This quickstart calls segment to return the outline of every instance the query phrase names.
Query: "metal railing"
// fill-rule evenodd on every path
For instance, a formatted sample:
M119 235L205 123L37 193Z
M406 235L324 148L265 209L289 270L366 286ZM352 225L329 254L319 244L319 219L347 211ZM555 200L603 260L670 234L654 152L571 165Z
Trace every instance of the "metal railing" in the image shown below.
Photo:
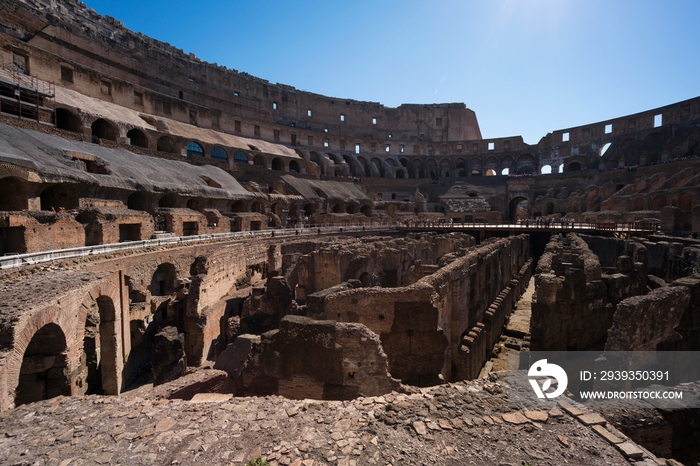
M660 231L660 224L653 222L578 222L568 223L552 222L548 224L535 222L503 223L472 222L470 223L453 223L434 221L409 221L400 226L400 228L415 229L443 229L448 230L471 229L512 230L523 230L528 231L532 230L579 231L595 231L630 232L656 232Z
M175 237L169 237L156 239L133 241L91 246L5 256L0 257L0 270L61 260L78 258L130 250L161 246L174 246L215 240L238 239L271 238L307 235L315 235L323 233L334 233L364 231L379 231L394 230L393 226L386 224L379 224L375 225L323 226L309 225L295 228L259 230Z

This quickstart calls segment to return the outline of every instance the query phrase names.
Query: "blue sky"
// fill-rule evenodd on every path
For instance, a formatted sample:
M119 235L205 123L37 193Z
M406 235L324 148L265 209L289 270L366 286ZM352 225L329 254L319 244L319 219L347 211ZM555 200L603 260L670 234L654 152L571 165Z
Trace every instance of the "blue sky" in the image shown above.
M700 96L700 0L482 0L366 0L340 1L202 0L195 2L180 0L86 0L86 4L101 14L113 16L131 29L169 43L208 62L214 62L267 80L328 96L378 102L391 107L406 103L462 102L476 112L484 139L520 135L532 145L549 132L642 111Z

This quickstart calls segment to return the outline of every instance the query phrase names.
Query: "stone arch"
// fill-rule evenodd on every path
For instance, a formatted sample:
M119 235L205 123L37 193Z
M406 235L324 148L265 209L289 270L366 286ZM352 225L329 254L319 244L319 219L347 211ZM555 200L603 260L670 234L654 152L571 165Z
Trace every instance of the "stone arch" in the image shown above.
M28 191L26 181L16 177L6 177L0 179L0 211L19 211L28 209Z
M284 163L280 158L276 157L274 157L271 162L271 169L273 170L280 171L284 171Z
M403 157L399 159L400 164L407 170L408 174L408 178L412 179L416 178L416 171L414 166L407 158Z
M198 143L194 141L189 141L186 147L187 155L188 156L196 156L203 157L204 155L204 150L201 144Z
M452 170L452 161L446 158L444 158L440 160L440 176L443 177L449 177Z
M654 132L649 134L643 139L640 157L640 163L645 164L654 164L661 161L661 154L663 146L663 138L658 132Z
M292 173L300 173L300 167L297 161L293 160L289 162L289 172Z
M358 213L360 208L359 204L357 204L351 203L353 204L348 204L346 208L346 212L349 214L354 214Z
M242 213L243 212L248 212L248 205L246 201L244 200L237 200L233 202L232 202L230 206L230 212Z
M546 164L542 166L540 172L542 174L551 174L552 172L552 166L548 164Z
M548 202L545 204L544 215L552 215L554 212L554 203L552 202Z
M685 191L679 194L677 202L678 206L681 210L689 212L692 211L693 201L693 193Z
M524 197L520 196L512 199L509 203L508 218L507 220L511 221L515 221L521 218L527 218L529 215L529 205L527 199ZM519 215L521 214L526 214L523 216Z
M256 154L253 159L253 163L254 165L261 166L265 169L267 168L267 164L263 156L259 154Z
M110 140L116 142L119 135L119 130L115 124L103 118L99 118L93 122L91 126L93 140L95 138Z
M189 199L186 204L186 207L193 210L200 211L204 209L205 205L205 201L203 198L199 197L195 197Z
M354 176L358 176L358 173L355 165L348 155L343 154L342 157L345 162L348 166L350 171L350 174Z
M107 296L101 296L96 299L99 312L99 327L101 363L100 362L101 381L102 393L110 395L118 395L120 387L118 369L118 344L117 340L118 336L116 325L116 312L113 300Z
M305 215L310 216L314 214L316 210L315 205L312 203L308 203L304 205L302 209L303 209Z
M79 208L79 201L75 185L64 183L51 186L43 190L40 195L41 210L53 210L58 211L62 208L67 210Z
M335 213L343 213L344 211L343 205L340 203L336 203L332 208L332 212Z
M211 149L210 154L211 159L226 161L228 160L228 154L225 149L219 146L215 146Z
M159 200L158 206L161 208L173 208L177 207L178 201L177 203L177 198L176 194L172 193L168 193L161 197Z
M177 146L174 140L169 136L161 136L157 141L157 151L165 152L170 153L177 154L178 150Z
M141 192L133 192L127 199L127 208L133 210L143 211L147 211L147 205L146 196Z
M375 157L371 159L371 163L375 166L381 178L385 178L385 171L382 163L380 159Z
M137 147L148 148L149 146L149 141L147 135L141 130L136 128L132 128L131 130L127 132L127 136L130 140L130 144Z
M372 176L372 173L370 165L364 157L358 156L357 159L360 164L364 170L364 172L365 176L370 177Z
M516 167L516 163L514 159L511 155L506 155L501 158L500 168L504 169L508 169L508 173L512 172L510 171L515 171Z
M437 165L434 159L431 159L427 160L425 165L426 177L428 177L433 180L437 180L437 176L438 172L437 169Z
M579 162L573 162L569 164L567 168L567 172L575 171L579 171L581 170L581 166Z
M261 213L265 213L265 205L264 201L257 199L251 203L251 212Z
M644 198L640 196L632 200L632 210L634 211L638 211L645 210L644 205Z
M662 194L660 194L653 199L652 204L652 210L659 210L659 211L664 207L668 205L667 199L666 195Z
M247 164L248 162L248 158L247 154L243 151L242 150L238 150L236 151L235 151L233 159L234 159L234 163Z
M496 176L497 174L495 170L493 169L487 169L485 175L488 176Z
M52 322L46 324L34 333L23 354L18 383L16 387L14 402L16 406L59 396L71 394L71 383L68 376L67 351L66 337L62 328L57 324Z
M477 157L472 157L469 162L469 166L470 172L473 175L475 171L479 174L481 174L482 168L482 166L481 159Z
M322 175L326 175L326 163L324 163L323 158L319 153L315 151L311 151L309 154L309 160L313 163L315 163L319 168L321 176Z
M176 291L178 287L177 271L174 265L166 262L159 265L152 275L150 287L151 296L166 296L170 295Z
M80 133L82 130L82 124L81 120L75 113L70 110L63 108L57 108L55 112L56 124L57 128L73 132Z
M466 177L467 175L466 163L464 159L459 157L456 161L455 167L456 171L456 176L461 177Z
M626 138L621 142L620 147L620 159L625 166L631 166L639 164L639 157L637 147L637 141L633 138Z
M425 178L427 177L424 166L421 160L415 157L412 161L413 166L415 167L416 173L416 177L419 178Z
M516 163L517 170L517 174L533 173L536 169L535 158L532 154L527 153L520 155L517 159L517 165Z
M495 173L498 168L499 164L499 163L497 158L493 156L488 156L490 157L487 157L483 165L483 169L488 170L488 169L492 169Z
M364 214L365 216L370 217L372 216L372 206L370 205L364 205L360 207L360 212Z
M404 170L403 169L399 169L396 171L395 178L400 179L402 179L406 178L406 175Z

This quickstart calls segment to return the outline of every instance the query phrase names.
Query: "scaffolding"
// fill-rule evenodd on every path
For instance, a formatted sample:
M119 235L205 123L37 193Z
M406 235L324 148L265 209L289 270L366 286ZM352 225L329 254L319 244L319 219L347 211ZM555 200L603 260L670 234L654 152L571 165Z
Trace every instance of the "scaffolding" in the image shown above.
M14 61L12 52L8 53L3 51L0 55L0 114L38 123L55 126L55 84L40 79L35 76L31 76L20 66Z

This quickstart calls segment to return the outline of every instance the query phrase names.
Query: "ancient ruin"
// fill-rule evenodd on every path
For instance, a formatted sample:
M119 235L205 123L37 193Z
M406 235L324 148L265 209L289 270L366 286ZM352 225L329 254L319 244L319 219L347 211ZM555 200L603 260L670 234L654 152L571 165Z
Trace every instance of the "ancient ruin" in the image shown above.
M114 18L101 16L74 0L3 0L0 7L0 435L0 464L55 463L82 455L87 463L244 463L259 453L273 464L422 464L439 456L489 465L504 455L535 464L628 464L626 458L692 464L700 459L696 410L610 413L599 423L570 405L548 411L512 411L508 406L503 364L509 351L700 351L700 97L635 114L553 131L531 146L517 136L483 140L475 112L462 103L388 106L314 94L205 62L157 40L130 31ZM199 424L195 410L235 437L236 446ZM53 430L49 439L22 427L21 419L33 419ZM100 452L85 442L111 438L120 446ZM55 416L65 416L71 427L64 430ZM543 451L538 434L550 442Z

